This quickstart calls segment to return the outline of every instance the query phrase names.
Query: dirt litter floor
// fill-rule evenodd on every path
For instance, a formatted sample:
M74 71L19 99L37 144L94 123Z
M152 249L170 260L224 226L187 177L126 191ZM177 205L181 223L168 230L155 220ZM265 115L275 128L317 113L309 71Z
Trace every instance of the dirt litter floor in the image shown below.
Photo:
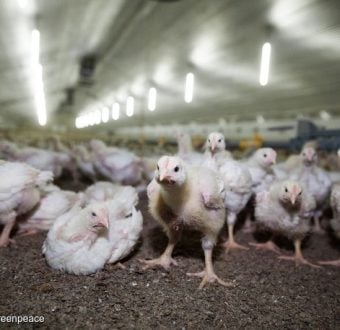
M227 288L213 284L198 292L199 279L187 277L186 272L200 271L203 267L203 254L200 244L199 235L185 233L174 255L180 266L171 269L168 273L163 270L154 270L142 271L138 258L156 257L163 251L167 241L166 237L147 212L147 200L143 194L140 203L145 223L142 239L136 251L124 263L127 269L123 270L113 265L106 266L104 270L92 276L77 276L62 274L49 268L41 254L41 247L46 234L41 234L17 239L17 245L0 250L0 315L43 315L45 323L25 324L19 326L26 328L43 328L82 329L86 328L107 329L208 329L217 328L240 329L272 329L276 328L303 329L340 329L340 268L330 267L315 269L305 266L297 268L290 262L278 259L272 252L257 251L252 248L247 251L236 251L226 255L220 249L216 249L215 258L215 271L221 278L233 282L235 287ZM303 250L306 258L312 261L340 258L340 250L329 235L313 235L306 243ZM253 235L240 232L236 236L239 242L245 244L254 240ZM0 328L17 328L18 324L0 324ZM287 254L292 253L291 244L282 251Z

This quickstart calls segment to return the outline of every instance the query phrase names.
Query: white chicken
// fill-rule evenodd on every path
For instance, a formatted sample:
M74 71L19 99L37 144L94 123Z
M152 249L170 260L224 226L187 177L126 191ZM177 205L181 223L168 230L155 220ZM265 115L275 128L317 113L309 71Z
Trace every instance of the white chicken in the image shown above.
M178 132L176 136L177 138L178 149L177 156L179 157L188 164L193 165L201 165L204 161L204 155L193 150L193 148L191 138L189 134L182 132Z
M235 242L234 235L234 227L237 219L237 215L242 211L248 202L252 194L252 181L250 173L246 167L240 162L230 160L224 162L224 164L220 167L219 172L224 181L225 197L224 201L226 209L226 213L228 230L228 240L223 245L226 249L227 252L232 249L247 249L247 248Z
M73 151L77 166L81 173L86 177L92 180L94 182L96 178L96 174L94 166L93 160L90 153L86 148L85 146L81 145L77 145L73 147Z
M208 168L191 166L187 164L178 157L163 156L159 159L154 180L148 185L149 208L152 215L163 227L169 239L167 247L160 257L152 260L141 260L145 265L144 269L152 267L160 266L166 269L172 264L176 265L177 263L172 257L173 250L181 235L183 227L187 226L203 233L202 246L205 257L205 268L203 272L195 273L188 273L189 276L198 276L203 278L199 288L200 289L204 287L206 283L217 281L220 284L226 286L229 284L221 280L214 272L212 261L212 252L219 233L224 223L225 212L223 200L224 196L223 191L223 183L218 174Z
M31 147L19 148L13 143L9 142L2 142L0 146L1 153L7 160L12 161L23 162L37 169L44 171L48 171L52 172L55 178L59 177L62 173L63 168L67 168L71 160L67 154L46 150Z
M333 213L333 218L330 223L336 237L340 240L340 183L333 185L332 189L330 201ZM330 261L320 261L319 264L326 265L331 265L340 267L340 257L339 259Z
M301 155L302 160L302 164L291 173L290 178L293 180L297 180L303 184L313 196L316 202L317 207L313 216L314 222L314 232L322 232L320 223L320 219L323 213L323 209L330 193L332 183L331 179L326 171L317 166L317 154L315 149L311 147L307 147L302 150Z
M78 275L86 275L94 273L102 269L106 263L115 263L128 255L135 245L140 236L143 220L141 213L135 209L136 199L130 193L118 195L114 200L103 202L95 202L82 209L75 207L67 213L58 218L50 230L43 246L43 252L49 266L55 269Z
M36 208L28 216L24 217L23 221L19 223L19 234L26 235L32 234L36 233L40 231L46 231L50 229L56 219L67 212L78 203L82 202L81 201L81 196L75 192L62 190L55 186L49 187L48 192L44 194L41 199Z
M113 182L130 185L138 185L142 178L142 168L140 163L140 159L131 153L126 150L112 147L107 147L102 141L96 140L92 140L90 143L92 151L95 169L103 176Z
M266 190L274 182L276 178L272 170L272 166L276 163L277 154L275 150L271 148L260 148L249 158L242 162L249 171L252 179L252 190L253 194L252 201L256 193ZM252 218L252 212L248 212L245 223L243 229L244 232L252 232L253 225L251 220Z
M208 135L205 145L205 158L204 165L209 167L213 169L216 168L220 168L225 162L233 159L232 155L226 148L225 138L223 134L218 132L213 132Z
M263 226L275 234L279 233L293 240L296 254L292 257L288 256L280 256L279 259L294 260L296 265L305 264L314 267L318 267L304 259L301 250L301 244L302 240L310 230L310 219L316 206L315 200L308 190L304 188L301 184L295 181L281 181L273 184L268 191L264 191L257 194L256 199L255 215L257 223ZM267 246L272 249L268 243L255 244L259 248Z
M260 148L247 160L244 163L248 169L251 175L252 181L252 189L254 193L257 193L264 190L268 188L275 179L274 174L271 168L276 162L277 153L274 149L270 148Z
M4 225L4 227L0 237L0 247L5 246L15 241L9 238L12 229L18 216L26 213L34 208L40 200L40 194L39 187L43 187L54 178L51 172L43 172L22 163L1 161L0 164L0 223Z

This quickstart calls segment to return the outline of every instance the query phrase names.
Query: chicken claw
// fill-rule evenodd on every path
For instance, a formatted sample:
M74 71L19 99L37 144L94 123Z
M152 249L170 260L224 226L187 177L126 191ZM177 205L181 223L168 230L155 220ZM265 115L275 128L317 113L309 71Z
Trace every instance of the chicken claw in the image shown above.
M260 249L264 250L268 250L278 254L281 254L280 250L272 241L268 241L264 243L249 243L249 245L254 246L256 250L260 250Z
M188 276L201 277L203 278L198 288L200 290L208 283L214 283L216 280L218 284L219 284L226 287L230 287L234 285L233 284L229 282L226 282L222 280L213 272L208 272L207 270L203 270L205 271L194 273L187 273L186 275Z
M6 247L10 245L11 244L16 244L16 241L13 239L7 238L9 239L4 239L0 240L0 247Z
M278 258L282 260L290 260L295 261L295 265L298 267L300 265L307 265L314 268L322 268L322 267L309 262L302 256L295 255L293 256L279 256Z
M169 269L171 265L178 266L178 263L171 257L164 255L162 255L158 258L156 258L151 260L139 259L139 261L146 265L141 269L146 270L152 268L159 267L159 266L164 268L165 270L169 270Z
M247 250L250 249L246 247L235 242L236 241L229 240L228 241L222 244L221 246L225 248L227 253L231 250L239 249L243 250Z

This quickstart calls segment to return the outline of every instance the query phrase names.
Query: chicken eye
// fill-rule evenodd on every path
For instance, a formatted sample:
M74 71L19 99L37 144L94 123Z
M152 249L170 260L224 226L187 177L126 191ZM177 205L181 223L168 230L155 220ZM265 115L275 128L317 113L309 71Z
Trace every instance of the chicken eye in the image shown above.
M177 165L174 169L175 172L178 172L179 171L179 167Z
M218 140L219 144L222 140L220 139Z
M157 170L159 170L159 165L157 163Z
M288 189L286 188L285 187L285 192L288 193Z
M91 214L94 218L95 217L98 215L94 212L91 212Z
M262 155L266 158L267 156L267 154Z
M302 195L302 191L300 191L298 195L301 196Z
M132 216L132 212L128 214L124 217L127 218L128 218Z

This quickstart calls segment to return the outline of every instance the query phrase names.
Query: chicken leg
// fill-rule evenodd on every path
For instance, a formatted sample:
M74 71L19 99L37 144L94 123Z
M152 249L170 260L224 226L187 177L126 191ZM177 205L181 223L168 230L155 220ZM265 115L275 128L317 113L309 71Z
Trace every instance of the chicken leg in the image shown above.
M7 220L2 232L0 236L0 247L5 247L12 243L16 243L15 242L14 240L9 238L10 236L11 231L14 226L16 218L16 214L12 213L8 216L8 220Z
M316 216L313 217L314 224L313 229L314 232L318 234L325 234L325 232L322 227L321 224L320 217L316 215Z
M172 258L172 254L175 246L179 240L181 235L182 230L182 226L181 226L177 225L171 226L169 229L168 235L169 239L168 244L165 250L160 257L151 260L139 259L140 262L144 264L143 270L160 266L164 268L165 270L169 270L169 269L171 265L178 266L178 263Z
M303 265L301 264L310 266L314 268L322 268L319 266L314 264L307 261L303 256L301 250L301 239L296 239L294 242L295 253L294 256L280 256L277 258L284 260L291 260L295 261L296 266Z
M236 214L232 212L230 214L229 212L227 216L228 230L228 238L227 242L223 243L222 245L226 250L226 252L228 252L233 249L239 249L248 250L248 248L237 243L236 242L234 239L234 225L236 221Z
M215 273L213 267L212 259L212 255L214 243L210 240L206 238L202 238L202 247L204 251L205 259L205 268L202 272L194 273L187 273L187 276L203 277L198 289L200 290L208 283L212 283L216 281L221 285L226 287L233 286L233 284L231 283L226 282L220 279Z
M275 244L273 241L273 237L271 237L267 242L263 243L249 243L249 245L254 246L256 250L262 249L263 250L268 250L278 254L281 254L280 250Z

